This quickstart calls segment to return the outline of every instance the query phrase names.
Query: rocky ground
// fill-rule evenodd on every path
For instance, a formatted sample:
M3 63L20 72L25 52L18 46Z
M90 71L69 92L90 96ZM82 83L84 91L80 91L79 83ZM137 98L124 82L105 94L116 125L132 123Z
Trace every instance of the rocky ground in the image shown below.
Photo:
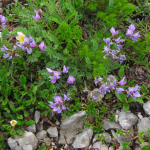
M85 128L85 123L83 117L90 117L86 115L86 111L80 111L71 116L64 119L60 119L55 122L54 123L52 118L54 114L46 118L42 117L40 111L36 110L33 116L36 123L30 126L23 128L24 132L24 136L19 136L15 135L15 140L10 137L5 137L8 147L12 150L36 150L42 146L46 146L46 150L59 149L64 149L68 150L75 149L87 149L110 150L114 150L116 149L123 150L121 143L126 142L130 142L131 148L137 150L141 150L143 146L137 139L140 131L145 131L144 136L145 141L145 145L150 145L148 141L148 127L150 130L150 117L149 119L150 111L150 101L144 100L144 104L138 105L133 105L130 107L130 111L124 112L123 110L113 109L113 113L115 114L115 121L111 121L106 118L104 121L103 127L105 131L99 135L101 135L104 137L103 142L98 140L98 133L93 132L92 128ZM142 84L146 85L147 89L150 89L150 84L147 78L147 72L145 67L138 65L138 66L131 64L130 69L125 70L125 75L128 80L135 80L134 85L139 84L137 85L142 85ZM4 7L9 8L10 3L15 3L11 0L10 1L4 0L0 0L0 13L4 13ZM117 129L123 129L123 134L116 135ZM104 96L101 94L95 96L99 97L99 102ZM117 75L117 71L116 70L111 73L112 75ZM22 0L22 4L27 4L26 1ZM111 147L112 143L116 145L115 147ZM116 78L113 76L112 76L111 80ZM146 95L150 98L150 94ZM94 91L97 89L91 89ZM86 98L91 98L87 96Z

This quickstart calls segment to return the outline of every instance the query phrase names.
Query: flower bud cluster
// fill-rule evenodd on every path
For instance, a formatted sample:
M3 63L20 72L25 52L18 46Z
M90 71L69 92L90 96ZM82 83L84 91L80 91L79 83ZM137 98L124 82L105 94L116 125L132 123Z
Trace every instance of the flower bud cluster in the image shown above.
M36 10L35 8L34 11L36 16L32 16L33 18L33 19L37 20L37 21L41 19L41 16L38 14L42 14L44 12L40 9Z
M59 79L61 74L63 73L67 73L69 69L69 67L66 67L64 64L63 69L64 70L60 72L52 70L53 69L47 68L46 69L48 73L52 73L55 75L53 76L52 76L47 77L51 79L48 81L51 81L51 83L56 83L56 79ZM69 84L73 84L75 80L75 78L73 76L69 75L67 82Z
M109 85L105 83L102 82L103 79L99 76L98 80L96 77L94 81L94 82L97 86L98 83L102 84L102 85L97 92L101 94L105 94L104 95L108 92L109 93L114 90L118 93L118 94L124 92L122 91L126 91L127 93L127 97L131 96L132 97L134 98L132 99L136 99L136 97L141 97L140 92L139 94L139 90L140 90L138 85L137 85L134 87L129 87L128 90L126 90L122 88L117 87L117 86L122 85L128 84L127 83L125 80L124 82L125 78L126 77L122 77L122 78L118 83L115 79L114 81L109 83ZM83 91L84 92L89 92L89 89L88 91L86 87ZM93 97L93 100L99 100L95 97Z
M114 40L114 36L118 34L119 32L118 30L117 32L113 26L110 30L110 31L112 34L111 38L103 38L104 42L108 45L106 46L104 46L104 50L102 52L106 53L106 55L104 57L105 60L107 55L108 56L111 55L113 59L120 59L120 63L122 64L126 59L125 55L122 55L120 51L120 49L122 46L121 47L121 42L125 42L125 39L121 39L120 40L121 36L119 38L115 39ZM135 29L135 25L131 24L129 27L129 28L126 33L126 35L130 37L134 43L136 41L138 40L136 39L140 37L139 32L138 32L134 34L133 33ZM113 44L113 42L117 43L117 50L113 50L109 47Z
M0 25L2 29L5 29L5 24L8 19L5 19L5 17L6 16L0 15Z
M48 102L51 104L49 105L51 109L52 108L55 113L56 111L59 115L63 110L69 109L67 107L63 106L63 101L68 101L71 99L67 96L69 95L62 94L64 95L64 98L63 98L60 96L55 95L53 98L54 100L54 102Z

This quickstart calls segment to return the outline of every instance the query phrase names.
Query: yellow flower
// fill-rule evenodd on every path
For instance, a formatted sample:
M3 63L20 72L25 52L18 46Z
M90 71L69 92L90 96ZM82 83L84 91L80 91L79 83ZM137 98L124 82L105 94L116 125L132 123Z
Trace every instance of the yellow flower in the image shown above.
M10 123L10 125L14 127L17 123L17 121L16 120L12 120Z
M17 32L18 36L17 35L16 39L19 40L20 44L23 44L25 41L25 35L21 32Z

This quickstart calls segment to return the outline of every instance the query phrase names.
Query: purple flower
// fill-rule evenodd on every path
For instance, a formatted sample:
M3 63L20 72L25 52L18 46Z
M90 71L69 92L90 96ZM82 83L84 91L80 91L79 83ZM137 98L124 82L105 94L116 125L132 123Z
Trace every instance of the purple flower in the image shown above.
M31 36L30 34L29 39L31 48L32 47L36 47L36 44L34 40Z
M7 51L8 49L4 44L2 49L1 47L1 51Z
M133 24L132 23L129 27L130 30L133 31L135 30L135 25Z
M99 99L95 96L94 95L92 100L96 101L97 100Z
M69 109L67 107L63 106L61 108L62 110Z
M120 85L122 85L127 83L128 82L124 82L125 77L122 77L124 78L117 83Z
M124 40L122 38L120 41L121 36L118 38L113 40L117 43L124 42Z
M129 36L133 36L133 33L135 29L135 25L133 24L132 23L129 27L129 29L127 31L126 35Z
M56 104L57 105L62 104L63 100L62 102L62 97L60 96L54 95L56 96L53 96L54 101Z
M3 58L5 58L5 59L9 57L9 53L4 54L6 53L2 54L4 55Z
M117 45L118 50L119 48L119 51L121 47L122 47L120 43Z
M41 19L40 15L39 15L37 10L35 8L34 11L36 15L37 16L33 16L32 15L33 19L37 20L37 21Z
M113 26L110 30L110 31L112 34L112 36L114 36L119 33L118 29L116 32L114 27Z
M103 40L108 46L109 46L113 44L111 40L110 39L110 38L105 39L104 37Z
M69 101L71 99L67 96L69 95L62 94L64 95L64 99L62 100L66 101Z
M49 105L51 108L55 108L56 104L52 102L48 102L51 104Z
M75 79L73 76L69 75L67 82L67 83L72 84L74 83Z
M69 67L66 68L65 64L63 67L63 73L67 73L69 69Z
M46 49L44 49L48 47L44 45L44 41L43 41L39 44L39 47L42 51L46 51Z
M140 37L140 36L139 32L138 32L134 34L132 38L133 43L134 42L138 40L136 39Z
M110 82L110 86L108 86L112 89L115 89L116 84L116 80L113 81L115 82Z
M58 113L59 115L61 112L63 110L59 107L55 107L53 110L53 111Z
M138 92L139 88L139 86L137 85L134 87L130 87L128 88L127 97L131 96L132 97L134 98L132 99L136 99L136 97L141 97L140 93Z
M32 49L30 48L26 48L27 53L30 54L32 53Z
M8 19L4 19L6 18L3 16L0 17L1 22L5 24Z
M60 78L61 72L53 71L55 77L58 79Z
M120 58L120 63L122 64L125 59L126 61L126 59L125 55L121 55Z
M47 72L49 73L53 73L54 71L49 68L46 68Z
M109 87L104 84L99 88L98 93L102 94L102 92L105 96L106 92L110 92L109 88L111 87Z
M103 79L99 76L98 80L95 76L95 80L94 81L97 86L97 83L102 81Z
M116 88L116 91L118 94L123 92L121 91L124 91L124 89L122 88Z
M50 83L56 83L56 78L57 80L56 76L50 76L47 78L51 78L51 80L48 80L52 82Z
M106 46L104 46L104 51L101 52L108 53L110 49Z
M86 86L85 89L82 91L85 93L89 91Z

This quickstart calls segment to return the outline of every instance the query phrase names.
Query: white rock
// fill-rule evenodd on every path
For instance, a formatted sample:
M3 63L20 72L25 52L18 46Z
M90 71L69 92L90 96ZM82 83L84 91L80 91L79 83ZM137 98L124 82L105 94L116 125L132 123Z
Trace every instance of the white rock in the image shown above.
M114 147L109 147L109 150L115 150Z
M137 116L139 117L140 121L143 117L141 114L141 112L138 112L138 115Z
M61 128L65 130L65 131L60 130L60 134L59 141L60 144L66 144L66 142L67 141L68 144L71 144L72 143L75 136L75 135L79 133L82 128L83 130L84 124L84 120L82 118L84 115L85 117L86 111L78 111L80 112L76 113L73 115L63 120L60 126ZM65 138L67 139L66 140L65 142ZM64 135L65 137L64 139Z
M106 141L107 139L109 143L111 141L111 137L109 133L104 132L104 133L99 134L100 136L104 135L102 136L105 137ZM98 134L96 134L93 139L93 143L97 141L95 140L99 137Z
M26 129L27 131L34 132L35 134L36 130L36 125L34 123L33 125L27 126Z
M48 138L44 138L43 142L45 143L45 146L50 146L51 142L51 139L47 137Z
M147 101L147 102L143 104L143 108L146 114L149 115L150 115L150 100Z
M102 141L98 141L100 142L96 142L94 143L92 148L96 148L94 149L98 148L96 149L101 149Z
M39 132L36 134L36 137L40 140L42 140L46 137L47 133L45 130L43 130Z
M148 137L149 136L148 131L148 127L150 130L150 120L147 118L142 118L140 122L137 124L138 132L143 131L145 131L144 135Z
M116 76L112 75L108 75L107 78L108 81L112 82L116 80Z
M12 150L13 149L14 149L16 145L20 144L19 145L23 148L23 150L25 150L26 147L28 146L30 149L32 145L32 150L35 150L37 147L38 140L37 139L33 133L31 132L29 132L25 131L23 136L15 135L15 137L14 135L15 139L10 138L12 137L8 138L8 144Z
M92 137L93 133L93 130L91 129L87 129L87 128L83 130L83 132L77 135L75 140L72 146L74 147L72 148L84 148L90 145L90 141Z
M60 125L60 122L57 120L55 123L57 126Z
M105 130L114 129L118 129L123 127L119 126L121 125L113 121L110 121L106 119L104 119L104 125L103 126Z
M35 112L34 119L36 123L37 124L40 118L41 112L37 110Z
M47 129L48 134L49 132L50 137L56 138L57 136L58 138L58 131L56 127L51 127Z
M104 144L101 145L101 150L108 150L108 146Z
M130 112L125 112L123 111L119 113L119 119L118 120L123 129L129 130L133 125L137 122L138 118L137 116Z

